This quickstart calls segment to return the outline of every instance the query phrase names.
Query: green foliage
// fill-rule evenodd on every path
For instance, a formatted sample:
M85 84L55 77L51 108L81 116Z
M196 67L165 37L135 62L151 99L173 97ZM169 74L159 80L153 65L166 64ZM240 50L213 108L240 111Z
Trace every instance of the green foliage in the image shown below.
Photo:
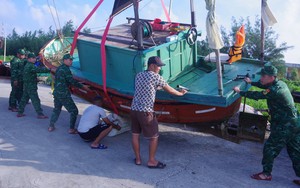
M247 98L246 100L246 104L251 106L256 109L268 109L267 105L266 100L255 100ZM291 92L294 91L300 91L300 81L292 81L285 79L280 79L286 83ZM251 87L250 91L261 91L263 90L256 87ZM299 112L300 112L300 104L296 103L295 105ZM243 98L242 101L244 100Z
M34 31L27 31L21 35L17 33L15 29L13 29L11 34L8 35L6 40L7 48L6 48L8 57L9 55L13 56L17 54L18 49L22 48L28 51L35 52L33 53L38 54L40 50L46 43L58 35L56 33L52 28L51 25L46 33L42 29ZM72 20L70 20L62 27L62 31L63 36L69 37L74 35L73 32L75 29L74 25ZM92 31L88 28L84 28L83 32L88 33ZM0 49L0 54L3 54L4 49Z
M73 22L74 21L71 20L67 21L67 23L63 26L62 31L63 35L66 37L72 37L74 35L73 32L75 29L73 23Z
M6 62L10 62L11 60L14 56L6 56L6 61L5 59ZM2 55L0 55L0 60L4 61L3 60L4 60L4 56Z
M50 40L55 37L55 32L53 31L51 27L49 27L49 30L46 34L43 30L33 31L26 31L23 35L19 35L13 28L12 34L8 35L7 38L7 54L10 55L16 55L18 49L22 48L28 51L35 52L33 53L38 54L43 45ZM3 48L0 52L1 53L3 53Z
M295 81L298 80L299 76L298 78L298 70L295 68L293 68L291 74L291 80Z

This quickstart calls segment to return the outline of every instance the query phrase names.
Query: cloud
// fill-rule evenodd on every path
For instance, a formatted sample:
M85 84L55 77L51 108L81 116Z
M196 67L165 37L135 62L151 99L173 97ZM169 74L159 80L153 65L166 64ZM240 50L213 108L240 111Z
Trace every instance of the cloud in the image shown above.
M26 0L28 6L32 6L33 4L32 0Z
M3 18L2 22L3 21L10 17L14 17L17 13L17 8L15 4L11 1L7 0L0 0L1 7L0 16L2 20Z
M300 16L300 11L299 13L300 5L300 1L288 0L284 4L280 6L276 6L269 3L269 5L272 11L278 22L278 23L273 26L273 28L278 34L279 32L279 42L286 42L290 46L294 46L294 48L289 50L285 53L285 58L287 62L294 63L300 63L300 52L299 54L300 49L299 45L300 37L299 33L300 29L300 25L298 23L298 19Z

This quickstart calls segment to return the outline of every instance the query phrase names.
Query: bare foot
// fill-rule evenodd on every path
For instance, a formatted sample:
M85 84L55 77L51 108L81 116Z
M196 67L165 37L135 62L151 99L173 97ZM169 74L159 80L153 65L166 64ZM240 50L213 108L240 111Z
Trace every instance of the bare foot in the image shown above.
M48 129L49 132L53 132L55 129L55 127L53 126L49 126Z

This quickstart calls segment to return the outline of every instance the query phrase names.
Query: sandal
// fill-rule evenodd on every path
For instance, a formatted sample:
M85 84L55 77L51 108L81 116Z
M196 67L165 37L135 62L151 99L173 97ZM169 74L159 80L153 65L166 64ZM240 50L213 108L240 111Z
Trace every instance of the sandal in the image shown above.
M22 113L23 114L17 114L17 117L24 117L26 115Z
M78 134L78 133L77 129L71 129L73 128L69 129L68 133L69 131L69 134Z
M294 183L298 185L300 185L300 180L295 180L297 179L293 180Z
M133 159L134 164L139 166L140 164L141 166L141 162L139 163L138 164L136 158Z
M252 180L253 179L260 180L271 181L272 180L272 176L271 175L267 175L262 172L259 173L251 175Z
M43 115L38 115L37 118L40 119L48 119L48 116L46 116L42 114Z
M102 144L99 144L99 145L95 147L96 146L91 146L91 149L107 149L108 147Z
M163 162L158 161L157 165L153 166L148 165L148 168L153 169L162 169L166 167L166 164L162 163Z

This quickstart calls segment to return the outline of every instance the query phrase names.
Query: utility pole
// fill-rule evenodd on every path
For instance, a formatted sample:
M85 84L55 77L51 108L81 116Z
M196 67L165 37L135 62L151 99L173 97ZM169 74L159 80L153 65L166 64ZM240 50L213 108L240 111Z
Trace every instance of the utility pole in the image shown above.
M3 36L4 40L4 55L3 53L4 57L4 63L6 60L6 35L3 22L2 23L2 27L1 36Z

